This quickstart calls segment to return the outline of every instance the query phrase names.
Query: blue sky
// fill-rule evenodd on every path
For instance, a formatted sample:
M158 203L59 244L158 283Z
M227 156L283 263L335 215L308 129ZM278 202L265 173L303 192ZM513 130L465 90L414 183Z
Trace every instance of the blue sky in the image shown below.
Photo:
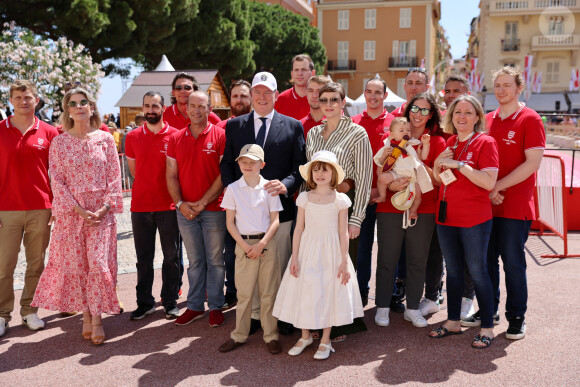
M479 14L479 0L441 0L441 23L445 30L451 46L451 53L454 59L459 59L464 55L467 49L467 39L469 35L471 19ZM120 77L104 78L102 81L102 92L98 100L98 107L101 114L110 113L118 113L119 109L113 105L122 97L122 82ZM133 77L139 73L140 69L133 70Z

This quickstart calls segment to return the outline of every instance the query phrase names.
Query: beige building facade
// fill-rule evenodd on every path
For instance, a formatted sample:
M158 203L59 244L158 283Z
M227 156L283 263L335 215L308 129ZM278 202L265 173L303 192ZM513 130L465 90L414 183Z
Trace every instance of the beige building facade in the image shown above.
M439 52L441 30L439 26L440 14L440 2L436 0L382 1L356 0L319 0L317 7L317 21L321 39L326 48L328 60L327 71L334 81L342 83L345 87L348 96L355 98L362 94L366 81L378 74L386 80L388 87L405 99L403 87L405 74L409 68L420 66L421 60L425 57L425 65L430 75L441 62Z
M518 66L523 69L526 55L533 55L532 72L542 72L541 93L561 93L568 90L572 68L580 68L580 0L481 0L480 5L481 12L478 27L477 36L470 37L470 52L478 56L478 71L485 73L485 85L488 91L492 91L492 71L505 65ZM478 48L472 47L478 42Z

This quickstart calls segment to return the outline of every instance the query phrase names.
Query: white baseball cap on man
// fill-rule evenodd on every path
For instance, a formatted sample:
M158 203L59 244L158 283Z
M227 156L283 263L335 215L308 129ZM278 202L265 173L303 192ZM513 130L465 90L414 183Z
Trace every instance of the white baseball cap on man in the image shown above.
M267 72L258 72L254 77L252 83L252 88L259 85L263 85L265 86L272 91L276 91L277 89L277 82L275 78L271 73Z

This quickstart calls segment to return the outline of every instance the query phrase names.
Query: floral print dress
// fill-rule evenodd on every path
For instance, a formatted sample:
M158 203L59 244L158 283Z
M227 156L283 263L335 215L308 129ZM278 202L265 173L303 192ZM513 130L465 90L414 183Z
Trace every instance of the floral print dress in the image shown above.
M102 313L117 314L120 310L116 292L117 266L116 221L114 213L122 212L121 175L116 145L113 138L108 132L96 131L89 139L81 140L65 133L55 138L51 145L49 153L49 172L54 196L52 213L55 218L48 263L39 281L32 305L46 309L64 312L88 311L94 316ZM110 206L110 210L103 218L98 226L90 226L73 209L76 204L94 213L106 203Z

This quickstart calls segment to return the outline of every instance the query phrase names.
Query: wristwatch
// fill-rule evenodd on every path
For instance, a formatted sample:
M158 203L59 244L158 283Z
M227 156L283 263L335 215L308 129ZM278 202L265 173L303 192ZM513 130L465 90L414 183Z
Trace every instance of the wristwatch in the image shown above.
M459 171L465 164L463 161L459 161L457 169Z
M175 205L177 209L178 210L179 210L181 205L183 202L184 201L179 201L179 202L175 204Z

